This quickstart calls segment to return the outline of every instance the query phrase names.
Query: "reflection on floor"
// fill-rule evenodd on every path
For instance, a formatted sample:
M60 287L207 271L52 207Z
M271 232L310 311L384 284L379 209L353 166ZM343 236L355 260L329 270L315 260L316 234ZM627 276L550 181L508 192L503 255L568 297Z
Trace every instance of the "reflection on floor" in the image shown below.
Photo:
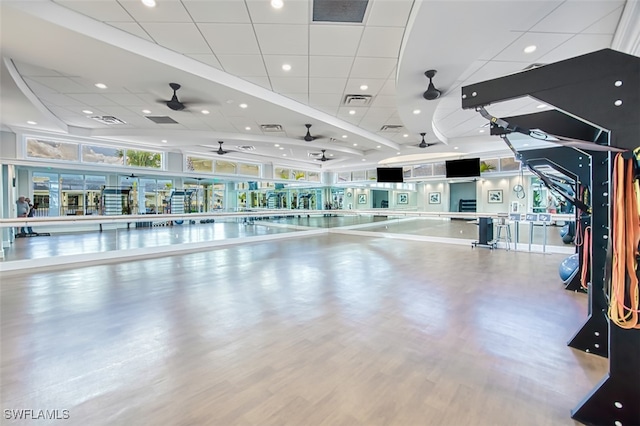
M607 360L566 347L566 342L587 316L587 295L564 291L556 270L564 255L472 249L463 246L334 234L242 245L183 255L66 270L3 277L0 289L0 377L2 410L69 410L65 425L436 425L574 425L568 414L605 374ZM129 235L152 237L156 233L135 231Z
M100 232L84 232L61 234L52 233L49 237L16 239L13 245L5 250L5 261L42 258L66 255L70 255L182 244L294 232L304 229L331 228L354 228L373 233L387 233L460 239L471 241L478 239L478 226L476 221L423 218L395 218L383 216L311 216L301 215L283 218L248 221L219 221L207 224L184 224L179 226L123 229ZM551 226L535 226L531 228L524 222L517 225L520 232L516 232L516 223L511 223L511 229L513 241L519 236L518 241L522 246L529 244L529 230L533 229L531 243L536 244L543 244L545 236L547 245L573 250L574 245L565 245L560 236L559 227Z

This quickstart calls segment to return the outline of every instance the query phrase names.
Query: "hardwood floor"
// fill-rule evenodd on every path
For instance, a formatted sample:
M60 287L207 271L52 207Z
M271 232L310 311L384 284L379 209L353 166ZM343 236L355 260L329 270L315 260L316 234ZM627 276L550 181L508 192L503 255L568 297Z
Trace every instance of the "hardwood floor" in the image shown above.
M1 276L0 306L2 409L69 410L68 425L574 425L569 412L606 373L607 360L566 347L566 342L586 318L587 296L563 290L557 271L565 255L474 249L462 246L331 234L323 236L242 245L185 255L52 272ZM32 424L7 419L3 410L3 424Z

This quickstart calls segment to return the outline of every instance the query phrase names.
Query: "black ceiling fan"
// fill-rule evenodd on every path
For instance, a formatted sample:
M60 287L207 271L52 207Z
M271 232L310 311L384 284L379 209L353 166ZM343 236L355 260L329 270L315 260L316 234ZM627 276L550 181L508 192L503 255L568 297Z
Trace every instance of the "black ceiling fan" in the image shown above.
M428 89L424 92L423 97L428 100L435 100L441 96L441 90L436 89L432 81L433 78L437 72L436 70L429 70L425 72L425 77L429 78L429 82Z
M420 134L422 137L422 139L420 143L414 146L416 146L420 148L426 148L437 144L435 143L427 143L424 138L425 138L426 133L420 133Z
M312 136L310 132L310 127L311 129L312 124L305 124L306 129L307 127L307 132L305 136L301 138L303 140L307 142L311 142L317 139L324 137L325 136L318 136L320 135L314 136Z
M327 158L325 155L326 150L324 149L322 149L321 152L322 152L322 156L316 160L319 161L324 162L329 161L334 159L332 158Z
M177 83L169 83L169 85L173 91L173 95L169 101L163 100L158 100L159 103L162 103L172 110L176 111L180 111L184 110L187 106L187 104L192 104L197 102L193 101L188 101L184 102L179 100L177 95L177 91L181 88L181 85Z
M134 178L140 177L139 176L132 173L131 175L125 177L128 179L131 178L133 179Z
M219 145L219 149L217 151L213 151L215 152L219 155L224 155L228 153L234 152L236 151L230 150L223 150L222 146L224 142L222 141L218 141Z

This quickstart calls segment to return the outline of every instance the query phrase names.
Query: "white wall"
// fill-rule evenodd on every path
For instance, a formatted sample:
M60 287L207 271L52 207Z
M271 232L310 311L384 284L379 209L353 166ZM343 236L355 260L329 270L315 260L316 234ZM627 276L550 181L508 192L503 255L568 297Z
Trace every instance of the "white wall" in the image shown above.
M449 212L449 202L450 198L449 185L445 180L440 181L436 181L425 183L420 191L421 195L421 203L418 204L418 210L422 210L428 212ZM440 203L436 204L430 203L430 193L440 193Z

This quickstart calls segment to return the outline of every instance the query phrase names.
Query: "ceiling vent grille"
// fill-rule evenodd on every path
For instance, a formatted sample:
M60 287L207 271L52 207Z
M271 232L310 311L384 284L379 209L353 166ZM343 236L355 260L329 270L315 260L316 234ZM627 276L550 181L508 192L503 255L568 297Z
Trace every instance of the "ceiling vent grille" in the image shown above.
M178 122L168 116L147 116L145 117L157 124L178 124Z
M313 0L313 22L356 23L361 23L363 22L368 3L368 0Z
M247 145L243 146L236 146L235 148L239 150L240 151L245 151L245 152L249 151L253 151L256 149L255 146L252 146Z
M282 132L284 131L283 126L278 124L264 124L260 126L263 132L269 133Z
M317 159L322 157L322 153L320 152L308 152L308 157L311 158Z
M546 65L545 63L533 63L527 66L528 67L523 68L523 72L524 71L540 67Z
M91 116L90 118L95 120L104 124L111 125L126 124L126 122L113 116Z
M343 104L347 106L360 106L360 107L369 105L372 99L372 95L363 95L347 94L344 99Z
M380 128L380 132L391 133L396 133L403 129L403 125L384 125Z

